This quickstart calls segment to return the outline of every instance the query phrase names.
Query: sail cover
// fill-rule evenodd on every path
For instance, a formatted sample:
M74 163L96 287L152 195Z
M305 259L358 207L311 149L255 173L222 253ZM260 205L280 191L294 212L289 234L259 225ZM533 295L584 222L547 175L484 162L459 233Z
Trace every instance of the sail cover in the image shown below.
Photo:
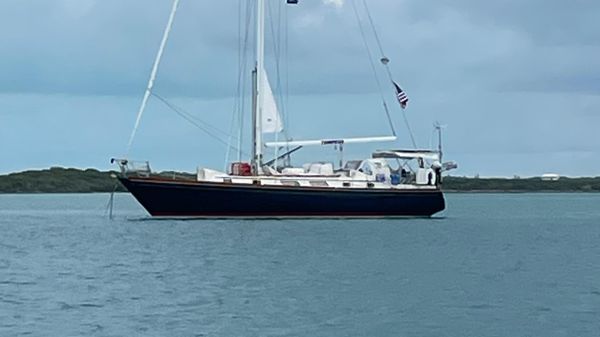
M277 133L283 131L283 125L281 117L278 110L276 101L271 88L267 75L266 71L263 70L262 77L262 87L264 92L262 110L261 116L262 128L262 133Z

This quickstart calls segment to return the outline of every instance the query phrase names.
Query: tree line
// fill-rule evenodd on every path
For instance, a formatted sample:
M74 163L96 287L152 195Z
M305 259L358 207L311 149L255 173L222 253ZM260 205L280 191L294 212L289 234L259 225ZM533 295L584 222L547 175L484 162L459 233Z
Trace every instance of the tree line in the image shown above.
M94 169L78 169L54 167L46 170L26 171L4 175L0 175L0 193L105 193L115 191L126 192L116 178L116 172L108 171L101 171ZM600 177L590 178L571 178L563 177L556 181L544 181L539 178L477 178L448 176L443 179L443 189L447 191L466 192L600 192ZM194 175L187 173L164 172L160 175L167 177L175 175L193 180Z

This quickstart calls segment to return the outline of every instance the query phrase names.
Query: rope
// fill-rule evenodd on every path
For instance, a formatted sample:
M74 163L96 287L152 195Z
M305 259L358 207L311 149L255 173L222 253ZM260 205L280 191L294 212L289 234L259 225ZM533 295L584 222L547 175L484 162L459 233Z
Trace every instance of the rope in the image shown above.
M119 182L117 181L116 181L113 188L112 192L110 194L108 202L105 209L105 216L109 215L108 216L109 220L113 220L114 218L113 214L114 206L114 195L117 190L119 186Z

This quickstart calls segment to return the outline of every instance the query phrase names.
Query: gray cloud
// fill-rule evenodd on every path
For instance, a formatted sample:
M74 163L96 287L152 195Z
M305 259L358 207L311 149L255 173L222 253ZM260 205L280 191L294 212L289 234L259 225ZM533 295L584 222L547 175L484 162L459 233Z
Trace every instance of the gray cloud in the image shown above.
M372 1L371 8L384 43L398 77L418 88L469 86L486 87L492 90L560 90L588 92L598 89L600 73L599 49L600 33L594 15L600 13L600 4L589 1L574 1L567 6L557 1L523 1L509 0L486 3L474 0L398 1ZM0 79L0 91L85 94L138 95L146 80L170 6L170 1L155 1L151 7L144 1L89 0L33 1L24 2L12 0L4 3L0 17L9 29L0 33L3 43L0 50L4 56L0 62L0 71L7 75ZM287 10L290 20L290 79L295 92L300 94L373 92L375 88L351 6L336 7L307 1L289 8L271 2L271 13ZM168 93L189 96L218 97L232 94L236 76L238 35L237 2L227 2L218 4L183 0L157 85ZM374 40L370 39L371 47L376 51Z
M525 169L512 172L503 164L505 174L537 172L539 166L562 166L567 153L575 153L579 172L592 172L598 163L599 139L594 135L600 109L600 27L600 3L593 1L506 0L489 2L477 0L381 0L369 2L394 75L411 97L408 114L420 144L428 144L434 119L450 124L447 134L448 152L465 161L464 173L474 173L476 164L494 174L500 170L496 162L518 159ZM15 163L27 156L57 156L66 147L83 159L94 155L82 149L95 149L100 159L119 151L125 139L150 71L172 1L114 0L4 0L0 6L0 41L0 100L3 108L0 134L6 155ZM290 8L271 0L270 12L287 11L289 22L289 54L281 69L289 69L293 134L295 138L329 135L346 135L343 130L357 130L354 136L386 132L376 87L349 0L342 7L306 0ZM236 83L238 62L238 2L183 0L155 87L165 97L184 100L180 104L194 112L219 111L219 114L204 114L214 125L227 125ZM172 118L155 101L143 122L139 141L142 157L156 155L157 148L197 153L200 144L214 144L206 137L181 149L170 142L190 136L189 125L172 121L173 131L163 130ZM31 128L29 120L42 115L56 133L66 134L64 127L71 125L81 151L70 144L71 138ZM89 135L99 136L95 129L112 130L122 138L102 137L103 147L99 149ZM268 43L269 67L272 81L276 79L273 45ZM37 144L48 143L32 153L34 146L17 145L24 135ZM403 144L409 143L405 129L398 127ZM279 25L274 22L268 24L269 39ZM394 103L391 89L385 86L388 103ZM107 120L88 124L86 116ZM373 53L378 56L376 45L368 31ZM394 105L394 117L398 125L403 125ZM207 152L221 160L219 149ZM487 162L475 163L479 154ZM322 118L322 127L313 123ZM23 163L40 163L33 159ZM163 158L166 167L170 158Z

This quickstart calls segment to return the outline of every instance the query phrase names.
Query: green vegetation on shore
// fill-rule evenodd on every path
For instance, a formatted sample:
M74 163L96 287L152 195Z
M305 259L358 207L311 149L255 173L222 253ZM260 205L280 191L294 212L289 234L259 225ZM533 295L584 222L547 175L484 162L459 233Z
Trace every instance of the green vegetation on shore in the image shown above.
M28 171L0 176L0 193L89 193L112 192L116 185L118 191L125 191L112 175L115 172L104 172L93 169L82 170L78 169L55 168L44 170ZM444 178L443 186L445 191L452 192L600 192L600 177L592 178L568 178L564 177L557 181L543 181L539 178L510 179L492 178L478 178L456 177L449 176ZM164 172L165 177L174 173Z
M45 170L27 171L0 176L0 193L89 193L112 192L117 183L118 191L125 191L115 178L111 177L112 172L103 172L93 169L82 170L78 169L53 167Z
M456 177L451 176L444 177L443 184L444 191L463 192L600 192L600 177L590 178L589 177L575 178L562 177L557 181L543 181L540 177L528 178L514 178L510 179L504 178L478 178Z

